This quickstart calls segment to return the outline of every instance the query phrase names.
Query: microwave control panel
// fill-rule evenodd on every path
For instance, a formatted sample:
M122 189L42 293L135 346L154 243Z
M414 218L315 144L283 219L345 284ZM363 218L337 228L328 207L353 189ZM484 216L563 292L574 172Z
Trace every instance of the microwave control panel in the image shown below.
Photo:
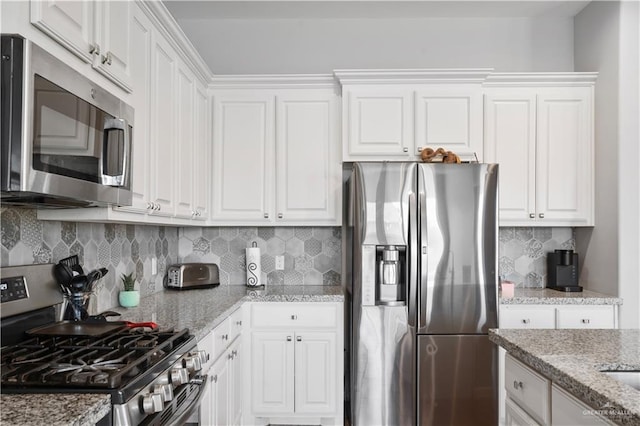
M11 277L7 278L3 277L0 282L1 303L9 302L22 299L25 299L29 297L28 293L26 280L24 276L19 276L17 277Z

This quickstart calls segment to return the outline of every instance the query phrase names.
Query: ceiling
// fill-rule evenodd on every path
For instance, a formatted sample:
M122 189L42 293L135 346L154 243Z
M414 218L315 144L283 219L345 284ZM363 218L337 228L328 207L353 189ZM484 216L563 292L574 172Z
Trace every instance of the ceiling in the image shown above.
M186 20L237 19L312 19L397 18L501 18L570 17L575 16L590 2L577 0L569 1L523 1L507 0L499 1L415 0L411 1L367 0L346 1L338 0L315 1L311 0L291 0L285 1L263 0L254 1L236 0L165 0L164 4L178 22Z

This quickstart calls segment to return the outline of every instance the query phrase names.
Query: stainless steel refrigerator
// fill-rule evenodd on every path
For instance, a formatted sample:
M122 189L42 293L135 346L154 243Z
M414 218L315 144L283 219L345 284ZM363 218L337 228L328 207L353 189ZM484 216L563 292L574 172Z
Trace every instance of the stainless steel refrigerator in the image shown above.
M487 338L488 329L497 326L497 164L434 164L377 162L373 163L355 163L346 185L347 200L344 226L344 272L348 299L347 326L349 369L348 387L351 422L354 426L393 425L495 425L498 421L498 374L497 349Z

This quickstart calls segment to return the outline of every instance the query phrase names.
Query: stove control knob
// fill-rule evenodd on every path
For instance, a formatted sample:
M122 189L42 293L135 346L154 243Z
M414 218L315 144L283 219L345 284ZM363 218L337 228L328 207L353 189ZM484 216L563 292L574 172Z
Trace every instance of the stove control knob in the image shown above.
M152 394L147 394L141 397L140 407L142 414L151 414L163 411L163 404L162 395L158 393L150 393Z
M176 388L182 385L187 383L189 380L188 369L180 367L171 369L170 374L170 381L173 387Z
M208 360L209 362L209 354L204 350L197 350L199 351L195 351L192 355L196 355L200 358L201 364L205 364Z
M169 384L157 384L152 387L152 394L160 394L162 397L164 402L168 402L172 400L174 396L172 386Z
M184 366L189 372L193 372L194 373L200 371L202 367L200 357L196 355L192 355L187 357L184 359Z

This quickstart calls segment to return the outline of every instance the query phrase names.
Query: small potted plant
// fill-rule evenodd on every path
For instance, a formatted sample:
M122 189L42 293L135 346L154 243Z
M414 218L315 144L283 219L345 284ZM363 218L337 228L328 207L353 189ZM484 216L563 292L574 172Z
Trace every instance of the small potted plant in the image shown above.
M128 274L122 274L121 278L124 290L119 292L119 302L122 307L134 307L139 304L140 296L139 291L135 289L135 278L132 273Z

